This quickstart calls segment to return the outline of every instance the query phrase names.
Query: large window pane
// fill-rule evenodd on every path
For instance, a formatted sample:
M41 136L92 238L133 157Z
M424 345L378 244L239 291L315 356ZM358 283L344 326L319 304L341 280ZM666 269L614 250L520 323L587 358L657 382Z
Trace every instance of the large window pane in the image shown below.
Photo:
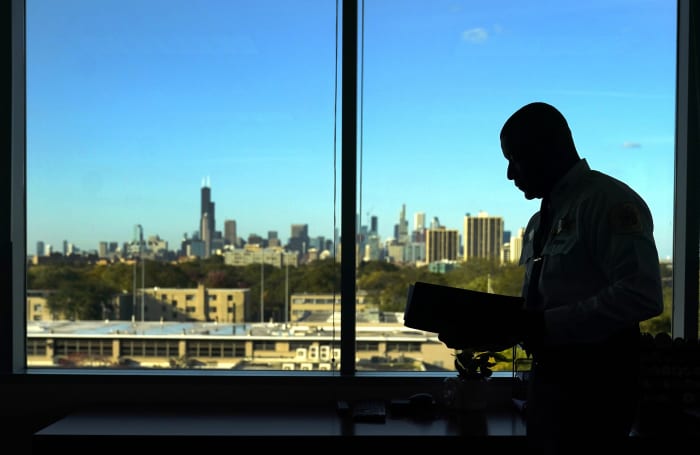
M266 1L56 1L30 0L26 2L27 44L27 353L29 366L144 368L148 367L325 370L337 369L339 354L334 312L340 280L336 253L338 224L336 125L337 10L335 2L270 0Z
M527 201L506 177L506 162L500 150L499 131L504 122L518 107L533 101L546 101L556 106L568 117L580 155L588 160L591 167L620 178L636 189L649 204L655 220L655 235L663 270L666 308L662 316L642 324L645 332L670 332L673 230L675 74L676 64L676 5L667 1L520 2L502 1L466 2L364 1L362 32L360 179L360 248L362 264L358 272L358 289L383 312L402 310L408 284L414 280L432 281L471 289L519 295L523 271L518 265L523 228L539 206L539 200ZM400 359L421 361L429 368L452 368L452 354L432 334L427 334L421 351L386 350L387 367ZM514 364L506 361L498 367L510 370Z

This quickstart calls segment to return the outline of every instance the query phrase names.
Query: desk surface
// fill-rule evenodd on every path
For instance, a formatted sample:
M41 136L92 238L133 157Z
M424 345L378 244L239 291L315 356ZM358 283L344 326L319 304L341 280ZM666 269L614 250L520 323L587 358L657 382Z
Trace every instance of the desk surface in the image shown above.
M394 416L389 410L384 423L366 423L354 422L351 417L344 417L332 406L319 406L311 408L245 408L222 411L175 409L165 411L159 410L99 410L73 413L38 431L34 437L41 439L69 437L111 436L116 437L163 437L172 436L211 437L271 437L342 436L520 436L525 435L525 426L522 418L515 410L503 409L464 413L448 413L438 410L433 418L416 418L409 415Z

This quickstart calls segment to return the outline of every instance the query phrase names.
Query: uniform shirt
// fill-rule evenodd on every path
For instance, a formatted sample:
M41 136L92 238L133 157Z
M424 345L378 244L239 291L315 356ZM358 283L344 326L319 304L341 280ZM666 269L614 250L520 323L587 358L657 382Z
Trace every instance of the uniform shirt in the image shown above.
M652 216L644 200L626 184L600 172L591 170L586 160L582 159L555 185L549 197L549 211L551 223L541 251L542 268L536 287L540 298L527 301L525 305L534 310L544 310L545 329L544 346L602 341L611 335L662 313L663 305L659 258L654 239ZM540 211L530 219L526 229L520 264L527 266L522 295L527 297L536 253L532 244L540 221Z

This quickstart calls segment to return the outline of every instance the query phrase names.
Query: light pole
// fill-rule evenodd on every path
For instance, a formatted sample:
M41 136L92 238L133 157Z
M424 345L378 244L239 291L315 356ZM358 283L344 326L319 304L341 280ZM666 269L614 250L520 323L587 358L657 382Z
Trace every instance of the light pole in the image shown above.
M158 303L157 293L159 289L159 287L154 285L153 290L153 298L151 303L152 311L155 307L156 308L160 311L160 306ZM161 323L162 321L163 320L161 316Z
M288 258L283 254L285 265L285 296L284 319L284 323L288 325L289 319L288 320L289 297L289 267Z
M264 322L264 248L261 248L261 280L260 303L260 323Z
M141 257L141 295L141 322L143 327L145 319L145 260Z
M138 261L141 261L141 321L143 327L145 304L144 300L145 272L145 262L143 259L143 230L142 225L138 224L134 226L133 242L138 242L138 258L134 258L133 293L132 323L135 323L136 319L136 270Z
M137 266L137 262L136 258L133 258L134 262L133 273L133 288L132 297L133 301L132 308L132 317L131 315L132 324L135 324L136 318L136 287L137 283L136 278L137 274L136 272Z

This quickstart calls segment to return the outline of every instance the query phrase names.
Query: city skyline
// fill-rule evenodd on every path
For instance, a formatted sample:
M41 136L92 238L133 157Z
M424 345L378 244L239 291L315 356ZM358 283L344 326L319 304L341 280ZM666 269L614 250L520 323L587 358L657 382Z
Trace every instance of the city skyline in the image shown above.
M85 245L65 239L55 244L46 241L38 238L34 245L28 245L28 255L38 254L37 248L40 243L47 251L50 247L52 253L61 252L67 247L77 248L79 252L99 252L99 243L116 244L121 248L127 244L135 241L135 230L138 226L141 241L145 242L150 238L154 237L167 242L169 251L179 251L183 242L194 239L203 240L202 234L197 230L187 233L186 239L184 236L174 243L165 239L157 232L150 233L138 222L132 226L132 236L128 239L105 239L99 240L97 245ZM413 215L413 223L408 223L408 235L409 239L413 233L419 230L416 222L421 216L424 222L423 229L430 229L435 222L439 223L439 227L459 231L460 247L463 234L462 227L447 226L438 221L440 217L433 217L428 220L424 211L415 211ZM379 224L381 218L377 215L373 215L364 220L358 234L363 232L374 233L374 225ZM273 230L267 230L262 233L252 232L245 235L238 233L237 237L247 243L250 236L258 236L266 240L271 240L268 236L272 234L279 238L279 231ZM290 223L289 228L289 237L282 236L282 246L286 246L289 240L293 238L293 231L295 226L308 225L308 223ZM239 220L225 219L221 223L221 229L217 229L216 225L211 227L222 235L220 239L224 239L224 222L233 221L237 224ZM310 235L312 241L320 237L326 240L333 240L333 235L325 235ZM400 214L395 223L391 224L392 231L399 229L402 219ZM379 237L382 244L389 241L399 241L393 235L385 238ZM504 230L504 234L515 235L516 231ZM499 216L482 211L478 215ZM476 216L468 213L463 216ZM208 202L215 203L215 201L207 199ZM207 191L207 198L212 194ZM204 186L202 188L212 189L213 188Z
M200 230L200 176L209 177L216 206L216 229L223 232L223 219L236 219L239 237L276 231L286 240L292 224L309 224L309 236L333 238L334 229L340 230L340 116L338 92L342 86L336 52L336 4L312 0L255 2L107 0L27 3L27 246L29 254L39 240L58 247L66 240L85 250L96 249L100 241L129 241L134 224L142 224L145 236L157 235L173 248L187 234ZM509 1L451 1L385 0L363 3L358 140L358 213L364 226L377 215L381 239L391 238L403 204L409 214L420 212L461 233L464 214L484 212L504 218L506 230L515 234L538 208L538 200L527 201L508 179L498 137L503 122L517 108L536 99L556 105L568 118L580 154L594 168L627 182L648 202L653 215L660 258L672 256L673 231L675 124L676 4L668 1L593 0L583 5L546 1L525 5Z

